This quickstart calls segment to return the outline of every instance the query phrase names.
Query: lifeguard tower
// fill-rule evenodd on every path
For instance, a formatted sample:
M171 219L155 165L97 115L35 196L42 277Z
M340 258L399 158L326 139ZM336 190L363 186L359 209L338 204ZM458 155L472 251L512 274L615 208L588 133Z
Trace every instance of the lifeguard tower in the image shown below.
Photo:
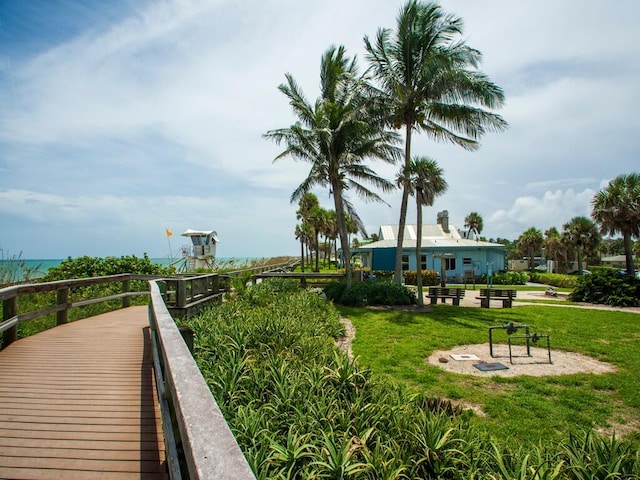
M219 241L216 231L200 231L188 229L180 235L191 238L191 244L182 245L182 256L184 261L184 268L188 271L193 271L197 269L214 269L215 265L216 245Z

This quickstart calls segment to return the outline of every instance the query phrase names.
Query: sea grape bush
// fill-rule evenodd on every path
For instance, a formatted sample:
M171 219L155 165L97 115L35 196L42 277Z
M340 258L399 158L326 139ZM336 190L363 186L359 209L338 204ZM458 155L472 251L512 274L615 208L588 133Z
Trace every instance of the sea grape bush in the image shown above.
M85 256L74 258L69 257L61 262L57 267L50 268L47 273L42 279L43 282L80 278L86 278L113 275L127 273L136 274L169 275L175 273L173 269L152 263L146 252L141 258L134 255L118 257L93 257Z
M471 419L470 414L447 401L416 394L376 375L335 348L334 339L345 332L335 307L317 294L284 283L276 284L266 281L187 321L195 333L195 358L240 446L258 479L305 479L309 478L358 479L491 479L508 478L531 479L638 478L640 463L637 452L629 443L600 437L592 433L574 433L567 442L525 449L511 441L488 438ZM598 472L597 476L588 477L587 472Z
M579 276L576 286L568 298L573 301L627 307L640 305L640 280L630 275L621 274L619 271L611 269L594 269L593 274Z

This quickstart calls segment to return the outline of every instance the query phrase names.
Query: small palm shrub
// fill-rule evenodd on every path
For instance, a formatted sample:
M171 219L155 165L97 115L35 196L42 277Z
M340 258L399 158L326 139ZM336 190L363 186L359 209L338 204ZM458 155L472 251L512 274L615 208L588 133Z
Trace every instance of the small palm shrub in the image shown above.
M348 287L342 282L335 282L328 285L324 290L325 295L331 300L338 304L350 306L387 305L411 305L415 304L417 300L414 292L402 286L386 280L370 279L365 281L355 283Z
M640 280L628 275L624 275L615 270L607 269L594 269L593 274L579 276L576 286L568 298L573 301L627 307L640 305Z

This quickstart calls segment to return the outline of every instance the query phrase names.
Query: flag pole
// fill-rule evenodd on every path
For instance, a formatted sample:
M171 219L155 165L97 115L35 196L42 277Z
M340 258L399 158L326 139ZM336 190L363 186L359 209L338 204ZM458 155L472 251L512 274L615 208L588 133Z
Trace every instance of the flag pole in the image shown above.
M170 259L173 260L173 255L171 246L170 241L170 237L171 237L173 233L172 232L169 228L166 228L166 232L169 249L169 251Z

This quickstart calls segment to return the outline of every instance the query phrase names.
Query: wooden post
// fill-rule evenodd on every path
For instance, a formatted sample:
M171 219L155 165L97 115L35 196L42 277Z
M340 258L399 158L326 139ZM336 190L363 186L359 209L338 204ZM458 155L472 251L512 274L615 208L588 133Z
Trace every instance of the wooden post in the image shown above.
M176 306L179 308L183 308L186 304L186 279L179 279L176 283Z
M129 279L122 281L122 290L121 288L122 293L128 293L130 290L130 279ZM122 308L126 308L130 306L131 302L130 297L126 296L122 298Z
M219 275L215 275L213 278L213 294L215 294L219 293L220 287L220 277ZM255 279L254 282L255 284Z
M65 305L64 309L57 312L57 325L67 324L68 320L68 306L67 308L69 293L69 287L63 288L57 291L57 305Z
M16 297L10 298L3 301L3 322L17 315L18 311L17 304L17 295ZM17 325L13 326L4 332L3 341L3 348L13 342L17 340Z

